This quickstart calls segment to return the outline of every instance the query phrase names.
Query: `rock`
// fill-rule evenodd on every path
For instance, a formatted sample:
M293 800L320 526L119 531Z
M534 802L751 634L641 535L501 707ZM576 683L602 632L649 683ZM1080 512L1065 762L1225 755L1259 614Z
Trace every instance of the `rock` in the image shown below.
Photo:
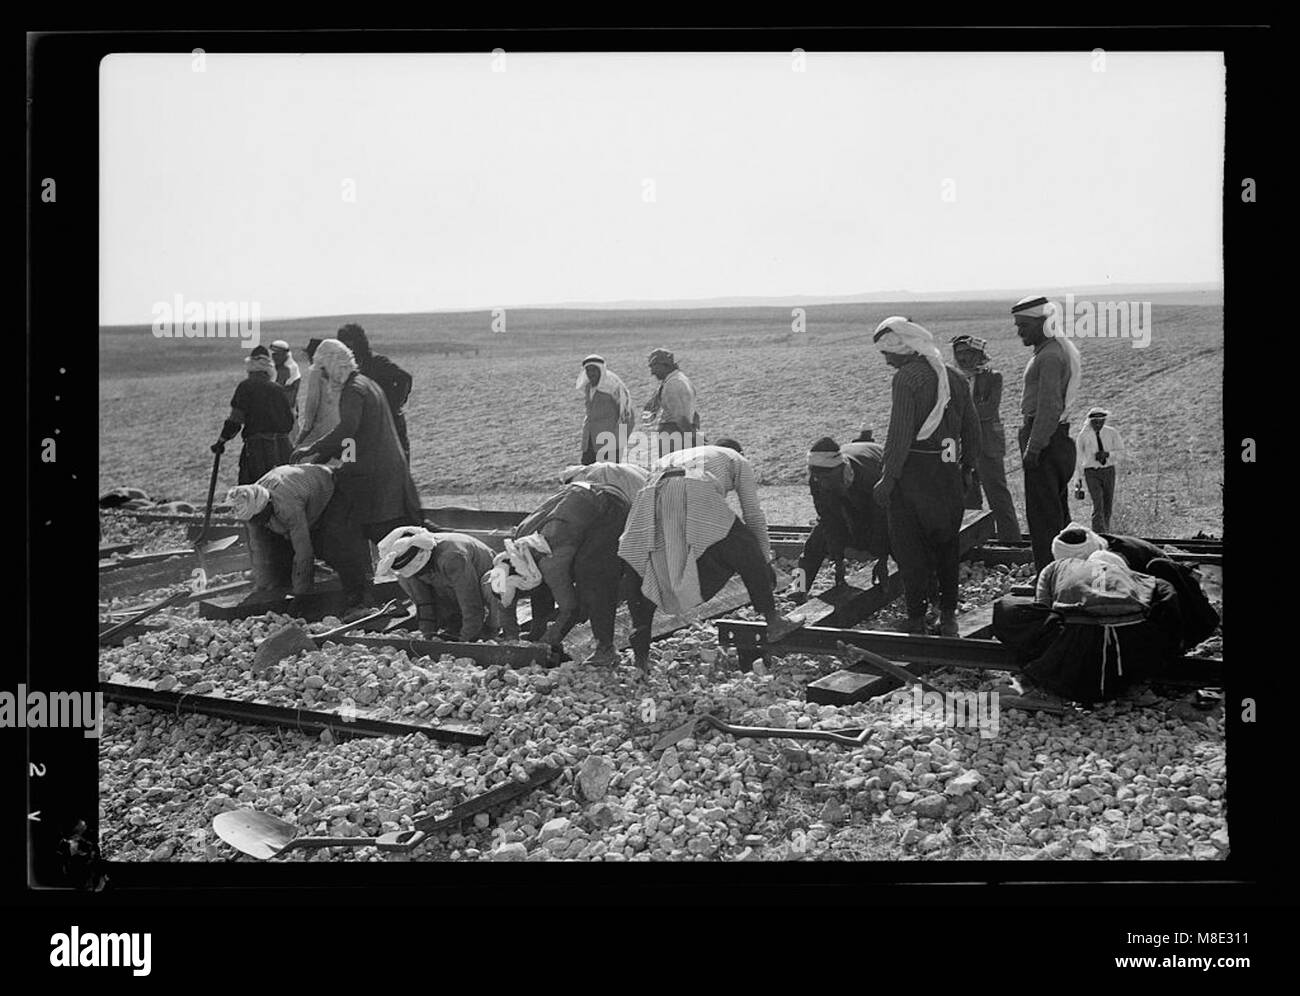
M204 695L209 694L214 690L215 686L213 682L208 680L203 680L193 685L190 690L192 694L199 695Z
M169 859L173 855L175 846L173 842L165 842L157 847L150 856L149 860L154 861L161 861Z
M602 757L590 754L580 767L576 777L577 787L582 798L588 802L598 802L604 798L616 769L609 761Z
M1227 828L1221 828L1210 834L1210 840L1218 847L1222 849L1227 849L1229 845L1229 840Z
M304 687L313 690L318 690L324 687L325 683L324 678L318 675L308 675L304 680Z
M544 845L554 839L564 838L570 828L570 821L564 817L556 817L543 824L539 834L539 843Z
M474 816L473 822L475 827L478 829L486 829L490 823L490 817L488 813L484 812L480 812Z
M928 833L917 844L918 851L925 853L931 852L939 849L943 845L943 840L940 834L934 833Z
M944 790L945 795L956 797L964 795L977 787L983 780L982 774L975 770L968 770L949 781Z
M912 807L919 817L938 818L942 816L946 807L946 801L942 795L932 794L915 800Z
M523 843L515 842L502 845L490 853L490 861L522 861L527 859L528 855L527 848Z
M591 823L599 829L607 829L618 821L616 811L608 803L599 803L592 807L588 815ZM654 832L648 819L646 828L650 833ZM658 821L656 818L654 822L657 828Z
M167 691L175 687L177 683L177 678L173 675L169 674L164 676L155 683L155 690L162 691Z
M822 810L820 816L821 821L828 823L838 823L843 821L844 817L843 807L835 800L832 799L827 801Z

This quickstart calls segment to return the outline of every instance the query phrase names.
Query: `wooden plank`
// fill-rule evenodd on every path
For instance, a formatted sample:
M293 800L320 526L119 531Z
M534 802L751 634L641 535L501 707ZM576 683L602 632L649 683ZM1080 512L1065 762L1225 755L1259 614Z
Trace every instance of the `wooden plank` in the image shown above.
M508 532L531 513L518 511L499 511L454 507L421 508L422 516L429 522L446 531L464 532L471 529L478 530L503 530Z
M1027 547L992 544L972 549L965 555L965 559L990 564L1024 565L1034 563L1032 551ZM1221 566L1223 553L1207 551L1166 551L1166 557L1176 563Z

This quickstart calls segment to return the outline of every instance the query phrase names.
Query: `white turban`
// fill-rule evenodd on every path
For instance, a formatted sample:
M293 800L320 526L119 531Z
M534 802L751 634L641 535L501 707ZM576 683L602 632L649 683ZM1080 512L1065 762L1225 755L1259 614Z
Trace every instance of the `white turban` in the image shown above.
M883 352L899 355L919 354L925 358L937 375L937 393L935 405L917 432L916 440L925 440L936 431L950 398L950 388L946 364L931 332L902 316L893 316L880 323L875 332L874 340Z
M1100 549L1092 552L1087 558L1089 562L1106 564L1113 566L1117 566L1128 570L1129 566L1126 560L1118 554L1105 549Z
M226 501L232 508L233 516L242 521L247 521L251 519L264 509L270 499L270 493L267 488L259 484L240 485L230 489L227 494Z
M1053 560L1062 560L1074 558L1081 559L1088 559L1093 552L1107 550L1108 546L1107 542L1100 536L1084 526L1072 522L1053 539L1052 546ZM1069 543L1061 538L1072 530L1085 534L1082 542L1074 543Z
M437 541L436 535L421 527L403 526L393 530L378 543L379 560L375 572L376 580L388 580L395 576L409 578L415 576L428 564Z
M634 418L630 392L620 377L606 369L605 359L593 353L583 360L583 366L575 385L589 399L591 394L603 392L611 396L619 406L620 421L631 422ZM588 366L596 366L600 371L599 380L593 388L585 372Z
M1081 357L1078 349L1068 337L1062 334L1060 310L1056 304L1042 295L1030 295L1023 298L1012 307L1013 317L1044 318L1043 330L1046 337L1058 339L1065 350L1070 362L1070 375L1067 385L1062 420L1065 421L1075 402L1081 382Z

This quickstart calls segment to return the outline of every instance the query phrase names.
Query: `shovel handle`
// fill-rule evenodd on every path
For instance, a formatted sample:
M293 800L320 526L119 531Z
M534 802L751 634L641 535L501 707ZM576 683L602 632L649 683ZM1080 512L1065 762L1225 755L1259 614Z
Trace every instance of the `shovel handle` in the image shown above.
M822 740L853 746L861 746L871 734L868 729L835 731L736 726L726 723L711 715L706 715L701 718L711 726L733 736L744 738L776 738Z
M148 607L136 614L117 624L110 627L99 634L99 642L102 644L124 630L162 609L188 598L190 593L186 591L180 591L167 598Z
M422 842L427 834L418 830L407 830L384 834L378 837L309 836L296 838L290 841L278 852L276 856L298 849L316 849L336 847L356 848L374 846L383 851L409 851Z
M319 643L342 635L358 627L382 617L392 611L398 605L398 600L393 599L372 613L356 620L320 634L316 634L313 639Z
M202 531L195 545L198 549L206 537L210 522L214 500L216 486L218 478L221 453L219 449L214 455L213 465L208 492L204 521Z

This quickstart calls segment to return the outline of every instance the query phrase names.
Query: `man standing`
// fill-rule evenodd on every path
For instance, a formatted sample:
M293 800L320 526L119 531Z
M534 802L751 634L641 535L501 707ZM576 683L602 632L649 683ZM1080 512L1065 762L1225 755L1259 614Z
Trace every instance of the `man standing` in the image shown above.
M326 522L325 512L336 493L331 469L317 464L286 464L270 470L254 484L232 488L226 496L236 518L247 523L256 590L279 592L290 586L296 596L312 590L315 558L319 557L337 572L345 588L363 583L369 564L367 544L361 535Z
M717 444L694 446L662 456L657 463L655 470L667 470L675 467L700 469L712 478L721 495L735 494L740 504L743 524L755 536L765 561L770 565L772 560L771 546L766 520L758 496L756 478L752 464L743 454L739 443L732 439L720 439Z
M1023 461L1026 513L1036 568L1040 572L1052 560L1051 541L1070 520L1068 489L1076 464L1076 448L1069 434L1068 415L1078 391L1081 378L1079 350L1065 337L1059 335L1057 306L1042 295L1024 297L1011 308L1017 333L1023 344L1034 351L1024 371L1021 410L1023 423L1018 434Z
M288 343L282 339L271 342L270 353L274 366L275 382L283 388L290 402L291 407L296 408L297 396L301 379L299 367L293 358Z
M496 600L484 596L490 593L484 579L493 566L494 552L478 539L459 533L435 533L421 527L402 527L392 531L379 544L379 562L375 575L381 579L395 575L401 588L416 606L419 628L425 639L436 639L440 631L450 632L458 642L471 642L494 636L501 625Z
M802 624L776 612L773 574L753 533L732 512L711 476L700 468L659 470L636 496L618 545L618 555L629 567L623 581L633 626L630 640L637 666L644 673L648 671L653 620L656 607L676 616L689 612L716 595L732 576L739 573L753 606L766 620L768 642L779 641Z
M959 538L966 480L973 471L979 451L979 425L966 383L959 373L944 364L931 332L903 317L895 316L882 321L873 337L889 365L895 368L892 385L892 407L882 457L882 475L873 492L878 504L889 511L890 548L902 575L908 616L905 632L924 633L932 577L938 578L941 635L959 636L956 619L959 573Z
M422 525L419 498L381 388L359 372L351 350L338 340L325 340L318 348L315 360L327 382L339 385L339 423L322 438L293 452L294 461L322 463L337 458L342 462L335 472L335 495L325 514L332 528L349 529L376 543L400 525ZM369 583L350 592L364 606L372 601Z
M264 346L253 347L246 361L248 376L238 385L230 402L231 409L217 441L211 448L212 453L223 452L227 441L242 429L243 444L239 459L238 484L252 484L273 467L290 462L291 450L288 434L294 427L294 415L286 393L272 381L274 369L270 354Z
M1094 406L1088 413L1088 422L1080 431L1075 440L1078 468L1082 469L1083 477L1093 504L1092 529L1097 533L1109 532L1113 506L1118 463L1124 449L1122 438L1114 428L1105 424L1110 413L1106 409Z
M337 335L338 340L351 349L356 360L359 373L375 383L382 389L406 461L409 466L410 450L404 408L409 398L413 380L410 374L382 354L373 354L365 331L361 326L349 323L340 328Z
M661 382L654 396L645 404L642 416L647 432L657 432L658 446L652 451L656 456L694 446L700 423L696 402L696 395L690 382L676 364L673 353L664 349L656 349L650 354L648 363L651 374Z
M980 450L976 464L976 473L968 493L968 508L980 509L982 489L995 516L998 539L1005 543L1020 541L1021 533L1011 494L1007 484L1004 465L1005 447L1005 432L1000 415L1003 381L1002 373L991 367L986 340L970 335L960 335L951 340L954 358L959 370L969 383L975 410L980 423Z
M583 369L575 386L585 396L585 413L581 441L581 463L585 465L600 462L620 463L625 456L627 440L636 425L630 394L621 378L607 370L604 358L597 354L591 354L582 361Z
M876 556L872 580L882 585L888 576L889 524L887 511L875 505L873 490L880 478L884 447L873 442L857 441L841 446L828 436L814 443L807 457L810 490L817 514L817 521L805 543L790 591L790 597L798 604L805 602L827 555L835 562L836 585L844 582L844 560L846 548L864 550Z

